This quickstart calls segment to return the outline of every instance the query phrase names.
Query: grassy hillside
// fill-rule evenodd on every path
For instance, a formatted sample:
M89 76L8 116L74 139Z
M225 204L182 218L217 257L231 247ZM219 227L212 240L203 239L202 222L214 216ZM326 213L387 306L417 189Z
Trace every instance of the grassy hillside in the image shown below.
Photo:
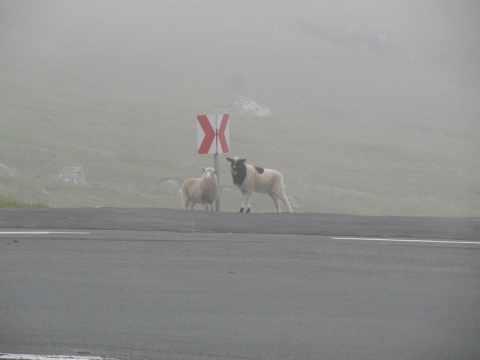
M28 202L40 202L54 207L86 206L181 207L180 197L176 189L161 188L161 181L201 176L200 167L213 165L213 155L197 155L195 115L216 112L230 112L230 156L242 156L255 165L279 169L284 175L288 192L300 206L293 211L385 215L480 216L479 160L480 140L480 58L472 32L478 23L462 6L451 11L447 0L434 15L414 4L402 10L370 2L371 8L359 8L347 0L331 6L326 2L279 2L273 8L267 0L233 9L224 2L191 1L187 12L183 2L136 3L120 2L3 1L0 7L0 66L0 107L1 111L0 164L16 169L15 175L0 171L0 194ZM240 193L232 186L225 154L221 156L222 211L238 211ZM59 180L56 175L66 166L82 166L86 182L84 187ZM261 117L241 110L233 103L244 96L271 110L271 116ZM252 198L253 212L274 211L273 203L264 195L255 194Z

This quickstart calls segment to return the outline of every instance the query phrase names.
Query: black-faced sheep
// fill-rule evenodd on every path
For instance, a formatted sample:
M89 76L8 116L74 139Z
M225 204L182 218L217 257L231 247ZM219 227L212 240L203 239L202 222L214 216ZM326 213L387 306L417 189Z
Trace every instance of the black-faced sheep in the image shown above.
M275 170L256 167L245 163L246 159L242 159L238 157L228 158L227 159L231 164L231 172L234 185L238 187L242 194L240 213L244 211L246 205L246 213L250 212L250 197L253 192L266 193L273 199L277 212L281 212L280 205L280 200L283 202L288 212L292 212L292 209L285 194L284 187L283 177L281 173Z
M218 195L218 183L215 169L211 167L203 168L203 178L190 178L184 181L182 185L181 192L182 201L185 209L193 210L193 208L197 203L201 203L205 206L206 210L213 210L213 205Z

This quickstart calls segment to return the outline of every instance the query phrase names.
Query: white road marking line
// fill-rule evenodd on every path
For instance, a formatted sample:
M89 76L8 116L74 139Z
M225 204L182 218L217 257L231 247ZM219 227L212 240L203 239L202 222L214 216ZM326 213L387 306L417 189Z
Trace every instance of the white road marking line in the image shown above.
M59 355L45 355L23 354L16 354L0 353L0 360L116 360L112 358L103 358L95 356L81 356Z
M471 244L480 245L480 241L476 242L472 241L461 241L441 240L437 240L415 239L406 239L384 238L377 238L355 237L332 237L332 239L337 240L341 240L364 241L372 241L395 242L407 242L428 243L432 243L455 244Z
M74 231L68 232L70 231L0 231L0 235L17 235L15 234L24 235L40 235L61 234L68 234L77 235L75 234L82 235L89 235L90 233L91 232Z

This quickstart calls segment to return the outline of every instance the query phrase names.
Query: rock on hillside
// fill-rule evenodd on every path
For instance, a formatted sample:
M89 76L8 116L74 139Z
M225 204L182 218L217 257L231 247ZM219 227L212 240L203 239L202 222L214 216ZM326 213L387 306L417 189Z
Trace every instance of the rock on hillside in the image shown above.
M79 166L70 166L63 169L56 175L56 179L64 181L68 183L76 185L85 186L86 182L83 169Z

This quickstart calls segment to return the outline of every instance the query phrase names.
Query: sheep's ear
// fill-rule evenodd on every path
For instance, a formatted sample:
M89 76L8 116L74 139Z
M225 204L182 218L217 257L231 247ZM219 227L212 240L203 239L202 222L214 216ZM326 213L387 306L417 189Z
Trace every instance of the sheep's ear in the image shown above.
M228 157L226 158L229 162L233 163L234 160Z
M202 169L204 173L206 171L205 168L202 167L201 169Z
M238 162L243 163L247 160L245 159L239 159Z

